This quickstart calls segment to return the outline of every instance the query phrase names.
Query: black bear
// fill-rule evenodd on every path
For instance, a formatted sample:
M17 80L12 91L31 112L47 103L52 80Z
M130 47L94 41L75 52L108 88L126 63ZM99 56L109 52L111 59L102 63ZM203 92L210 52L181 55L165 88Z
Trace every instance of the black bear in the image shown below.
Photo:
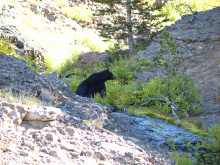
M85 80L81 82L77 89L76 93L81 96L86 97L93 97L94 99L94 94L99 93L100 93L103 98L106 94L106 92L105 81L109 80L113 80L117 78L108 70L110 69L106 69L106 70L99 72L95 73L91 75Z

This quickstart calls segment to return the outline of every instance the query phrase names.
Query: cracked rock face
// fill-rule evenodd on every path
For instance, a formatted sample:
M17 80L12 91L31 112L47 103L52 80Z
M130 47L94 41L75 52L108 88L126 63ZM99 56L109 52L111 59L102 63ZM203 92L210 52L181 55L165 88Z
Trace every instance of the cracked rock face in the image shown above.
M211 10L200 12L198 12L193 21L189 22L192 16L191 14L182 16L182 19L177 21L170 26L166 26L164 30L169 32L172 37L174 38L174 42L179 45L178 50L184 53L176 56L181 56L187 61L183 64L189 67L194 66L199 62L203 62L203 57L200 55L208 52L208 50L213 48L213 42L220 41L220 17L219 19L220 6ZM163 34L159 34L153 38L153 42L143 51L138 52L136 56L134 56L132 60L135 60L141 58L148 58L153 62L159 55L166 59L166 55L159 53L160 48L160 44L157 42L162 38ZM149 81L149 78L146 78L149 73L144 73L140 72L136 74L137 79L141 79L145 81ZM154 70L151 71L154 72L155 77L160 74L157 70L156 75Z
M0 89L8 90L12 89L13 91L18 93L21 92L25 91L29 96L34 96L38 98L42 101L49 102L53 101L52 102L56 101L63 100L72 94L71 89L69 84L65 83L54 78L49 76L41 75L38 74L30 68L24 60L16 58L12 56L1 53L0 52L0 57L2 65L0 67Z
M187 71L186 74L198 80L195 86L201 86L201 90L199 92L203 101L202 104L202 108L204 112L213 111L220 111L220 104L216 99L211 99L216 97L219 92L220 82L220 75L219 77L220 69L219 61L220 57L220 51L219 47L220 41L220 6L211 10L203 11L196 14L194 19L192 19L192 14L182 16L182 18L170 26L165 27L165 31L168 31L173 38L173 42L179 45L178 50L184 54L179 54L176 56L181 56L186 60L181 64L187 67ZM147 49L139 52L134 56L132 60L136 60L142 58L149 58L149 60L154 61L159 57L167 58L167 55L159 53L160 47L159 40L163 39L161 34L156 35L150 45L145 48ZM158 75L163 77L165 73L164 69L160 67L155 66L146 71L139 71L136 75L136 79L137 81L141 80L147 82L152 78L158 77ZM209 123L206 124L210 125Z

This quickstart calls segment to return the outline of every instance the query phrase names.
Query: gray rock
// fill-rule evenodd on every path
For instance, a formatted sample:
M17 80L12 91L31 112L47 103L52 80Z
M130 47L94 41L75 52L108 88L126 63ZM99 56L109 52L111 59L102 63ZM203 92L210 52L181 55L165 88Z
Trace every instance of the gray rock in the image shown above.
M163 120L157 119L147 116L131 115L122 113L114 112L110 114L113 119L114 119L113 123L115 124L114 128L120 128L120 131L122 131L125 137L133 137L138 139L146 143L146 142L150 142L155 147L164 152L170 150L168 145L169 139L173 139L175 142L175 147L177 151L181 153L185 152L191 154L193 154L197 152L202 150L202 148L198 147L198 151L188 151L187 148L187 142L190 142L190 146L191 148L195 147L197 143L200 143L200 140L197 138L204 140L202 136L196 135L173 124L167 123L167 122ZM132 157L132 155L125 153L127 156Z
M28 156L29 154L28 153L24 151L20 151L20 155L24 156Z
M9 41L16 47L14 47L16 52L20 52L22 54L20 55L26 56L30 54L32 55L33 59L34 59L40 64L42 64L44 62L44 58L46 51L42 48L38 46L28 39L18 31L18 30L15 26L11 25L7 25L3 23L0 22L0 38L7 39L11 40Z
M87 52L89 53L84 53L79 55L78 62L78 67L82 67L89 66L93 65L95 62L99 62L101 61L106 63L110 62L110 58L106 53L92 52Z
M6 55L2 53L0 53L0 60L2 64L0 67L1 72L0 73L0 85L1 83L0 89L8 90L8 91L12 89L12 91L19 93L21 92L27 95L36 97L43 102L59 102L64 100L68 98L66 97L71 97L72 94L70 85L61 81L60 81L55 78L37 74L37 73L29 68L24 60L16 58L12 56Z
M36 108L30 108L28 109L26 114L23 120L26 121L49 121L58 120L61 116L63 114L61 110L57 108L51 107L46 107L45 109L34 107Z
M182 19L177 21L170 26L166 26L164 30L169 32L172 37L174 38L174 42L179 45L179 51L185 53L179 54L176 56L182 56L185 60L185 64L190 67L196 65L197 62L202 61L200 54L206 52L211 47L209 42L216 41L220 41L220 34L219 36L220 30L219 17L220 7L218 7L213 9L197 13L195 18L190 24L189 20L191 19L192 15L186 15L182 16ZM159 57L167 58L166 55L159 53L160 47L158 41L162 38L162 34L159 34L153 38L153 42L143 51L138 52L137 55L132 58L132 60L137 60L141 58L148 58L153 61ZM146 82L148 81L150 77L155 77L164 73L161 69L157 69L161 72L155 72L151 70L147 71L141 71L137 73L136 77L137 81L142 80Z
M60 77L59 76L58 72L51 72L50 71L49 76L56 78Z

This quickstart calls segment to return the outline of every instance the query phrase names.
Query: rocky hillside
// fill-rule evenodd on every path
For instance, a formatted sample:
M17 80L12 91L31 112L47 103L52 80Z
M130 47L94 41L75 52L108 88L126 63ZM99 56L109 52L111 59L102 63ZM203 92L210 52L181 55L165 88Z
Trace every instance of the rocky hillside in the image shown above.
M169 160L165 160L163 156L159 154L147 152L132 142L124 140L122 136L118 136L110 131L104 129L102 127L110 124L107 114L107 108L91 99L83 98L72 93L69 85L53 77L40 75L35 72L28 67L25 61L5 54L0 53L0 57L2 64L0 68L0 85L1 89L0 106L0 160L1 164L91 164L156 164L170 164ZM26 99L26 96L17 96L11 101L12 93L18 93L24 90L28 97L37 98L33 101ZM45 106L50 103L54 103L53 106ZM3 91L7 91L5 95ZM42 106L43 102L46 105Z

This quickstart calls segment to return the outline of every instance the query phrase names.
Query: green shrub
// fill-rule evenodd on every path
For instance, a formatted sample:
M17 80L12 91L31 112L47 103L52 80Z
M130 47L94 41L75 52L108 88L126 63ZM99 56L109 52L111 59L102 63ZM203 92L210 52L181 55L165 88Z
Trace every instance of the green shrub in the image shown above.
M218 124L216 123L211 126L208 130L208 131L210 138L205 141L201 141L200 139L201 144L198 144L196 145L204 149L204 151L203 152L199 154L195 154L195 156L198 160L200 164L211 164L218 165L220 162L220 121Z
M216 123L212 125L209 129L210 137L211 135L211 140L213 141L212 146L213 144L214 150L215 150L220 153L220 121L217 125Z
M174 153L169 155L171 159L175 161L176 165L196 165L197 163L195 159L196 158L190 158L190 156L184 153L182 156L177 152Z
M62 79L62 81L69 83L71 87L73 93L77 93L76 92L78 85L86 78L83 78L79 76L73 76L73 79Z
M0 39L0 53L5 53L5 54L14 56L14 57L22 59L26 61L29 67L37 72L39 71L39 69L38 65L36 65L34 60L32 60L32 56L31 55L25 56L21 56L18 54L16 52L13 46L12 44L11 46L10 40L5 39L7 40Z
M67 2L69 1L63 0L53 0L57 5L57 6L61 8L65 16L69 17L70 18L74 19L78 22L91 22L91 17L93 16L92 12L91 7L83 4L80 4L77 6L70 7L69 3Z
M197 92L198 88L192 88L194 85L195 80L189 77L186 77L185 80L180 72L176 77L172 78L169 82L166 78L156 77L155 79L151 79L149 83L142 84L142 89L138 90L137 90L133 93L136 97L136 105L142 105L149 106L153 107L152 111L162 114L167 115L171 114L171 111L169 106L167 102L163 102L156 100L158 99L152 100L149 99L152 98L161 98L162 101L165 98L169 95L170 97L170 102L176 102L176 107L181 109L183 109L177 112L177 113L184 116L187 112L189 112L193 114L197 114L201 112L201 110L200 105L196 106L195 106L200 100L200 98ZM169 94L167 92L168 83L170 83L170 87Z
M106 83L107 94L106 98L103 99L98 95L95 96L95 100L109 107L110 104L116 105L117 108L122 109L123 109L124 106L129 105L133 103L133 97L132 92L136 87L136 86L135 82L130 82L127 84L121 84L117 81L119 80L114 80L116 81L110 81Z
M175 149L175 145L176 141L174 139L170 138L169 138L167 142L167 143L173 151L177 150Z
M0 39L0 53L4 53L8 55L15 55L16 53L14 48L10 43L10 41L6 39L7 40Z

